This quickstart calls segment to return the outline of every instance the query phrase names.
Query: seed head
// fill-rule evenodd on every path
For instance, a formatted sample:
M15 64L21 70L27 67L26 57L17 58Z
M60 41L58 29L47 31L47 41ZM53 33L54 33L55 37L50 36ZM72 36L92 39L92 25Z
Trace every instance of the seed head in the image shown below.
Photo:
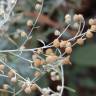
M54 34L55 36L59 36L60 35L60 31L56 30L55 30Z
M3 87L3 89L8 90L9 86L8 84L4 84Z
M29 27L33 25L33 21L32 20L28 20L27 22L27 26L29 26Z
M70 60L70 56L66 56L68 57L64 57L63 64L71 64Z
M70 54L72 53L72 47L66 47L65 49L65 53Z
M71 42L67 41L66 43L66 47L71 47L72 46Z
M51 76L55 76L56 74L55 70L54 72L53 70L50 74Z
M71 21L71 15L70 14L66 14L65 17L65 21L68 25Z
M53 51L51 48L50 48L48 48L45 53L47 54L45 55L49 55L54 52Z
M56 75L56 80L60 80L60 76L58 75Z
M11 80L12 83L16 83L17 82L17 78L16 77L12 77Z
M74 21L77 22L83 21L84 19L83 15L79 14L80 15L75 14L73 18Z
M0 70L4 70L4 67L6 67L2 64L0 64Z
M96 32L96 25L92 25L91 28L92 31L95 32Z
M35 59L34 64L35 67L39 67L41 64L41 60L39 59Z
M21 32L21 37L23 37L27 36L26 32L22 31L24 32Z
M30 94L32 91L30 86L27 86L24 90L26 94Z
M93 36L93 34L89 29L86 33L86 37L88 38L92 38Z
M36 84L32 84L31 89L32 91L36 91L37 89L37 88Z
M46 57L46 61L47 63L51 63L55 62L58 58L58 56L54 55L52 56L48 56Z
M77 39L76 43L77 41L77 44L82 45L84 44L84 40L82 38L78 38L80 39Z
M74 30L75 29L78 29L79 27L79 25L76 21L73 25Z
M68 41L63 41L63 39L60 43L60 48L62 48L66 46L67 42Z
M35 8L37 11L41 9L42 5L38 3L35 5Z
M43 51L40 47L39 49L38 47L37 52L39 54L43 53Z
M58 85L57 87L57 91L61 91L62 86Z
M96 19L89 19L89 25L96 25Z
M60 46L60 43L58 39L55 39L53 42L53 46L57 48L58 47Z
M13 70L10 70L8 73L8 77L10 78L14 77L15 74L14 74Z

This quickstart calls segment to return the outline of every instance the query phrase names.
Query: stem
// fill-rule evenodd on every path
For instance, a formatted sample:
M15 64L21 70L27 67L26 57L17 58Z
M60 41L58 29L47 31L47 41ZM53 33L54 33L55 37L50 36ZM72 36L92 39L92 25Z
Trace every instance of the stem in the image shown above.
M59 96L62 96L64 88L64 72L62 64L60 67L61 67L61 74L62 78L61 76L62 80L62 86L61 91Z

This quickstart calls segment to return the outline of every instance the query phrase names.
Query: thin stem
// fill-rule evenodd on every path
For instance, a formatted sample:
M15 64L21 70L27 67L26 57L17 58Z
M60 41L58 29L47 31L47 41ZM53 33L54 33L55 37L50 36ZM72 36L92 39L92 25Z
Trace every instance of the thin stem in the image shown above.
M0 63L1 61L5 66L11 70L15 70L12 68L7 64L0 59ZM25 81L27 80L24 78L19 74L15 71L13 71L14 73Z
M64 70L62 65L60 66L61 68L61 74L62 78L61 76L62 80L61 79L62 82L62 86L61 91L59 96L62 96L64 88Z
M32 28L30 32L27 37L27 38L23 43L23 45L22 43L20 47L25 45L29 38L34 29L35 26L41 14L43 8L44 0L42 0L42 5L40 6L42 6L38 15L35 21L35 23L34 23Z
M31 63L32 63L34 62L30 60L23 57L11 52L7 52L13 55L22 59Z
M52 46L44 46L42 47L29 49L20 49L8 50L0 50L0 53L4 53L13 52L33 52L38 49L40 48L44 49L54 47Z
M70 24L68 25L67 26L59 36L57 39L59 39L67 30L70 26Z

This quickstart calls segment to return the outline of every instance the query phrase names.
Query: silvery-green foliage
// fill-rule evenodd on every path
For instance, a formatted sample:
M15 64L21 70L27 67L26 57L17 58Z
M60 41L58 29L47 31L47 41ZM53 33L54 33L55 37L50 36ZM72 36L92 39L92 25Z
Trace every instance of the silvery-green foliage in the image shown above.
M0 28L10 19L10 15L11 16L13 12L13 8L14 8L17 1L18 0L0 0Z

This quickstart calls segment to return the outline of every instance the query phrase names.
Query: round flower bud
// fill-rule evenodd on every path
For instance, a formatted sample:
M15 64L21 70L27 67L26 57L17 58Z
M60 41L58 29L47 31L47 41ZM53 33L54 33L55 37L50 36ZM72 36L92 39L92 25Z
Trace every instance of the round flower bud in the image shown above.
M79 14L78 17L79 17L79 21L83 21L84 19L83 15L81 14Z
M56 75L56 80L60 80L60 76L58 75Z
M21 37L23 37L27 36L26 32L21 32Z
M80 15L75 14L73 18L74 21L77 22L83 21L84 19L83 15L79 14Z
M71 19L65 19L65 23L68 24L72 23L71 22Z
M58 85L57 87L57 91L61 91L62 86Z
M42 5L38 3L35 5L35 8L37 11L41 9L42 7Z
M17 78L16 77L12 77L11 80L12 83L16 83L17 82Z
M27 22L27 26L32 26L33 25L33 21L32 20L28 20Z
M44 96L48 96L48 95L50 92L51 91L47 89L49 88L44 88L43 87L42 92L44 95Z
M66 14L65 17L65 23L69 24L71 22L71 18L70 14Z
M94 25L94 19L89 19L89 23L88 21L89 25Z
M67 47L66 46L65 51L67 54L71 54L72 52L72 47Z
M8 73L8 78L10 78L14 77L15 74L14 74L13 70L10 70Z
M71 45L72 47L71 42L67 41L66 43L66 47L71 47Z
M96 32L96 25L92 25L91 28L91 30Z
M6 67L2 64L0 64L0 70L4 70L4 67Z
M8 84L4 84L3 87L3 89L8 90L9 86Z
M78 38L80 39L77 39L76 43L77 41L77 44L82 45L84 44L84 40L82 38Z
M37 89L37 88L36 84L32 84L31 89L32 91L36 91Z
M34 64L35 67L39 67L41 64L41 60L39 59L35 59Z
M66 46L67 41L63 41L63 39L60 43L60 48L62 48Z
M60 31L56 30L55 30L54 34L55 36L59 36L60 35Z
M86 33L86 37L88 38L92 38L93 36L93 34L89 29Z
M96 25L96 19L89 19L89 25Z
M78 29L79 27L79 25L76 21L73 25L74 30L75 29Z
M56 74L56 72L54 71L50 73L51 76L55 76Z
M48 56L46 57L46 61L47 63L51 63L55 62L58 58L58 56L54 55L52 56Z
M43 53L43 51L40 47L39 49L38 47L37 52L39 54Z
M70 14L66 14L65 17L65 19L71 19L71 15Z
M45 55L49 55L54 52L53 51L51 48L50 48L48 48L45 53L47 54Z
M58 47L60 46L60 43L58 39L55 39L53 42L53 46L57 48Z
M76 13L73 17L73 19L75 22L79 21L79 18L77 14Z
M63 64L71 64L70 60L70 56L66 56L68 57L64 57Z
M27 86L24 90L26 94L30 94L32 91L30 86Z

